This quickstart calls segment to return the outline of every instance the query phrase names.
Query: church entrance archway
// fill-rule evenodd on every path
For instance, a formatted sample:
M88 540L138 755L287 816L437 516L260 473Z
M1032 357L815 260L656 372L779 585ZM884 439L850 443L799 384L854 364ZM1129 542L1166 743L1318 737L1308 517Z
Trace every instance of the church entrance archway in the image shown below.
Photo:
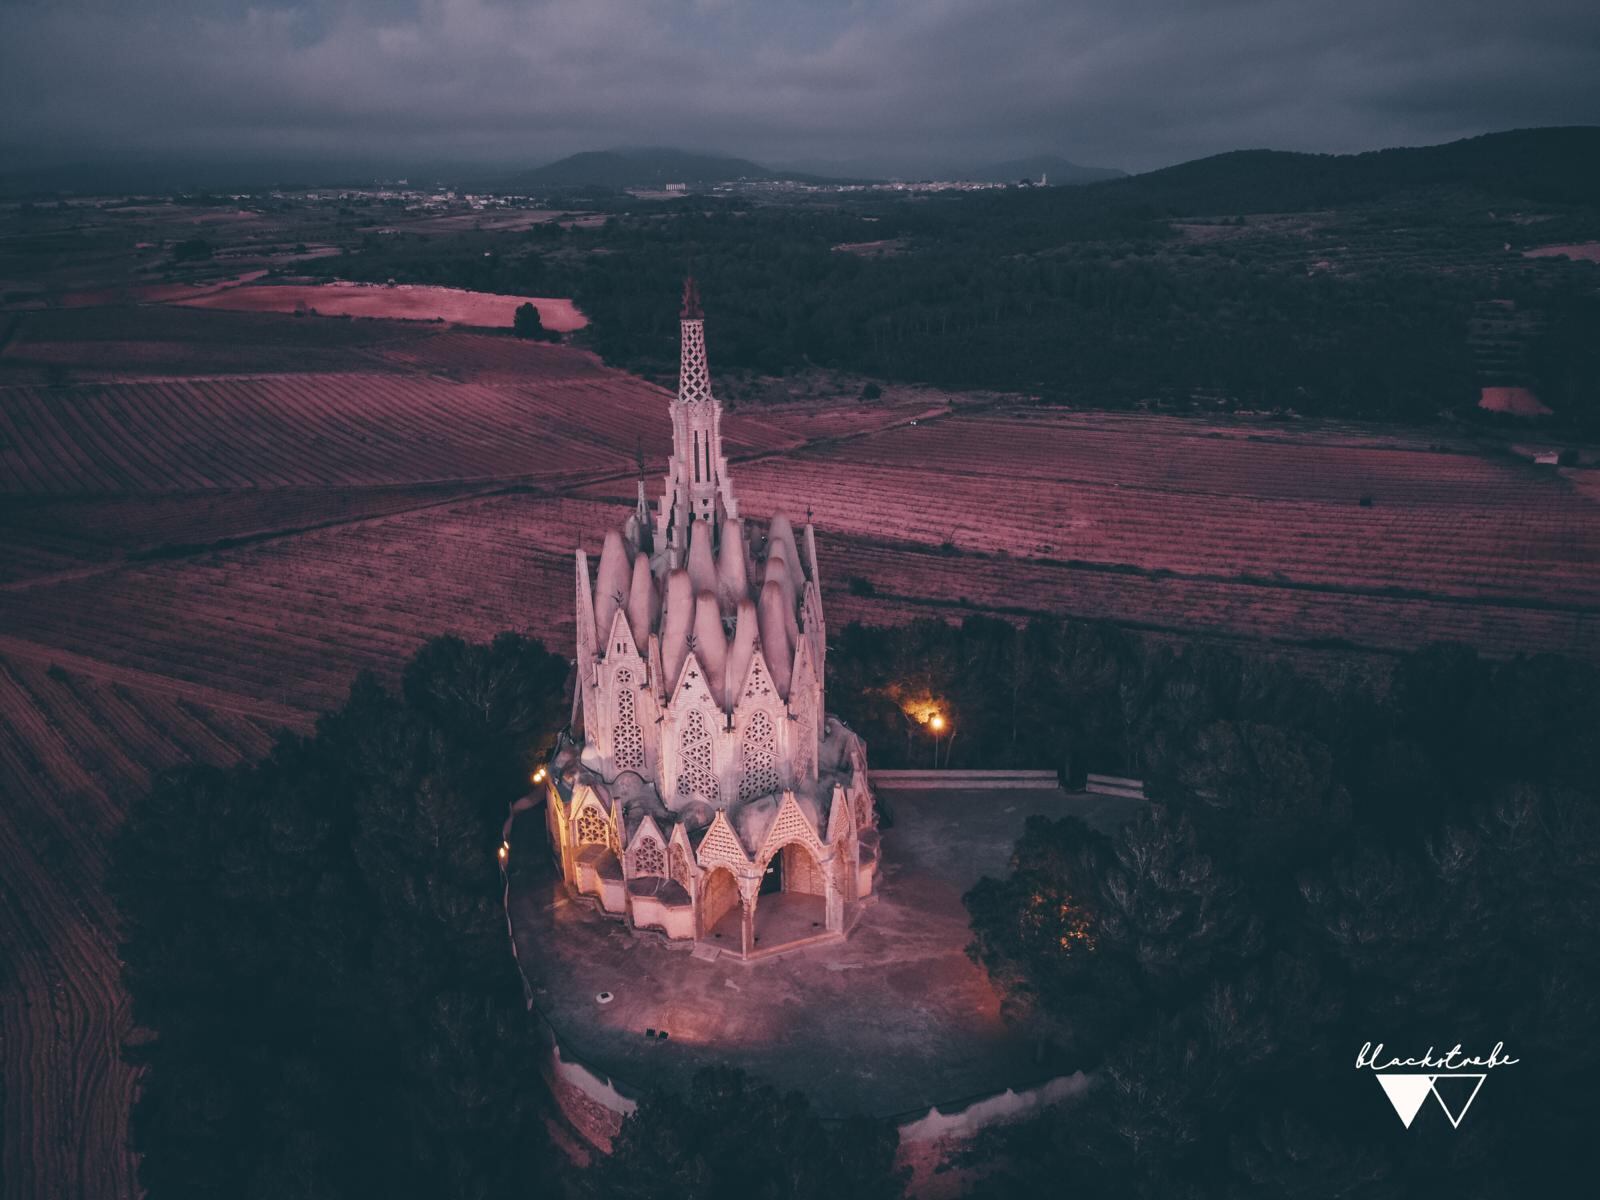
M777 872L765 875L754 914L752 950L760 952L769 952L784 945L807 940L827 932L827 877L818 860L803 843L793 842L783 846L769 863L769 872L775 864ZM766 884L774 877L777 881L776 889L769 892Z
M700 910L700 935L703 940L716 942L736 951L742 949L742 912L737 882L731 871L724 867L718 867L709 874L703 889Z
M783 854L780 852L772 856L763 874L759 889L759 894L765 896L783 891Z

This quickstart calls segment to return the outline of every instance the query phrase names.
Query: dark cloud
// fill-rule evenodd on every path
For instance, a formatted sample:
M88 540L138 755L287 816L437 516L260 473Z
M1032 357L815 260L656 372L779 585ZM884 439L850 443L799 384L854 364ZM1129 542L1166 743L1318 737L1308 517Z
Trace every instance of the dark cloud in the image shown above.
M0 0L0 144L21 161L106 155L349 156L410 161L537 161L581 149L620 144L673 144L741 153L768 161L869 158L910 164L1059 152L1083 162L1141 169L1246 145L1339 151L1440 141L1502 127L1600 122L1600 23L1593 0L1164 0L616 0L135 0Z

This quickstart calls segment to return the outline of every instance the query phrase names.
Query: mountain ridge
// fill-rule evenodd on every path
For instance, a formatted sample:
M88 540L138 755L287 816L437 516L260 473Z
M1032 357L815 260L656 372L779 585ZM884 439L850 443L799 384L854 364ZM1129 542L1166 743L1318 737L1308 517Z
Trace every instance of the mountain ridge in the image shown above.
M1428 146L1388 148L1343 155L1255 149L1229 151L1117 180L1088 185L1086 194L1101 198L1120 194L1180 213L1291 211L1325 205L1356 203L1400 192L1441 186L1472 187L1487 193L1562 203L1600 203L1600 126L1559 126L1500 131Z

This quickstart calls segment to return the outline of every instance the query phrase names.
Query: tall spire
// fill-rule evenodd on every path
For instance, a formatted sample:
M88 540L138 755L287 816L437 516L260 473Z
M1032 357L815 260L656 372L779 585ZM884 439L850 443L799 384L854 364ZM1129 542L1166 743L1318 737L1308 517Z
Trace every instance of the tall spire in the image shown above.
M680 323L681 338L680 355L680 375L678 397L680 404L695 404L708 402L712 400L705 345L703 315L696 283L691 275L685 281Z
M697 286L692 276L685 279L681 315L680 377L677 396L672 408L674 450L664 500L657 522L657 546L672 550L671 566L686 566L690 543L689 526L696 519L710 523L713 542L719 533L722 519L738 517L738 507L727 478L727 463L723 455L720 431L721 407L712 395L704 336L704 320Z

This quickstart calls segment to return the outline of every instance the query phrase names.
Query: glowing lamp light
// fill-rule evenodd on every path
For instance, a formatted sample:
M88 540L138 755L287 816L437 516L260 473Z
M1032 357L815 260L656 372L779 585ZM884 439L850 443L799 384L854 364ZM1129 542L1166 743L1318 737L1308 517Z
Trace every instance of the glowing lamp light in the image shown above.
M942 730L945 726L945 719L942 714L934 713L929 720L929 724L932 729L937 732Z
M536 784L544 781L547 776L547 771L545 767L541 766L530 776L531 782Z
M509 856L509 844L503 841L500 845L497 853L499 862L503 867L506 863Z

